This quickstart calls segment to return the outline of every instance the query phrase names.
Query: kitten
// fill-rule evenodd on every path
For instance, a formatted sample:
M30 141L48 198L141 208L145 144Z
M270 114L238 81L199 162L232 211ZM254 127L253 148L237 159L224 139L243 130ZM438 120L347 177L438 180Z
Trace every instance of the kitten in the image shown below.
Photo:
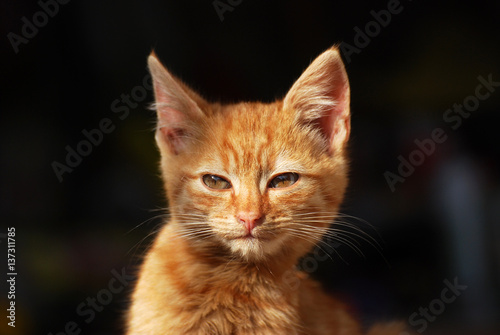
M354 335L361 334L361 326L342 303L325 294L319 284L294 268L297 261L314 247L327 232L336 216L348 182L348 165L346 147L350 131L350 90L347 76L338 49L331 48L319 56L305 71L282 100L267 104L255 102L224 105L208 102L170 74L152 53L147 61L153 78L158 121L156 139L161 155L161 170L169 204L170 218L159 234L145 258L133 296L128 318L128 334L301 334L305 335L338 334ZM403 329L397 324L375 327L369 334L397 335Z

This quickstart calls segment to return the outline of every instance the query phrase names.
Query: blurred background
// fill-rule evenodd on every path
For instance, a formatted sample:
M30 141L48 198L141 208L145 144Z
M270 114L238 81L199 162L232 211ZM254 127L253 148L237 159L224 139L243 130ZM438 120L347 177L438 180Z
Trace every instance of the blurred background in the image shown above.
M322 51L340 42L352 89L351 183L342 212L359 219L347 219L378 240L378 248L358 237L362 257L347 245L337 244L331 260L322 261L311 271L327 288L351 302L365 324L401 317L413 330L427 334L500 334L500 134L498 130L500 106L500 2L494 1L276 1L207 0L203 1L17 1L1 1L0 124L0 289L0 334L120 334L136 267L161 219L157 218L166 204L158 175L158 154L153 139L154 114L147 108L153 99L145 61L153 48L167 67L207 98L227 102L243 100L270 101L282 97L306 67ZM7 228L16 230L16 328L8 327Z

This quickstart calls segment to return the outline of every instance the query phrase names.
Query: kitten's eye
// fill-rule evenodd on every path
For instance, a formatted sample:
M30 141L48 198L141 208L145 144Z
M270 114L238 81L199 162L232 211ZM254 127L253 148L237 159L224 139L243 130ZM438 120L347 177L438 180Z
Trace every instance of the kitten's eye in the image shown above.
M300 176L296 173L288 172L289 173L284 173L277 176L270 181L269 186L271 188L281 188L288 187L296 183Z
M231 188L231 183L223 178L215 175L205 174L207 175L203 175L202 179L204 184L210 188L215 189L227 189Z

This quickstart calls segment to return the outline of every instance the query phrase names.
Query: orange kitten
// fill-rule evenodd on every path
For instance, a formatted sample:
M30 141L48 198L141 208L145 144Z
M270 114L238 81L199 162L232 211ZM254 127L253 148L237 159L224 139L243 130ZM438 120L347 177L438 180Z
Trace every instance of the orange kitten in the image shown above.
M141 269L128 317L128 334L302 334L307 335L332 334L361 335L360 326L343 304L324 293L320 285L295 269L296 262L319 242L336 216L348 182L346 148L350 130L350 91L347 75L337 48L332 48L320 55L299 78L282 101L271 103L242 103L227 105L207 102L168 72L152 53L148 61L154 84L158 121L156 140L161 153L161 168L171 215L146 257ZM374 328L370 334L397 335L402 329L398 324Z

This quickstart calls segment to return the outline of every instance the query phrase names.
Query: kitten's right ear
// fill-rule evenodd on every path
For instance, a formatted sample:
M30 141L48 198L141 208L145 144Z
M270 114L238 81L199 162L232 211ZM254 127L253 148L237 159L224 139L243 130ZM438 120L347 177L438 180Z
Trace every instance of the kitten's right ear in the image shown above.
M329 153L341 150L345 147L350 131L350 89L347 75L338 48L332 47L324 52L315 59L294 84L287 94L284 100L284 108L295 110L299 122L315 127L321 131L325 138Z
M155 107L158 119L156 134L156 141L162 152L168 150L168 152L176 155L182 152L186 147L190 138L195 132L194 121L204 115L198 104L195 100L201 100L197 94L193 92L185 85L173 77L160 62L153 51L148 58L148 64L149 70L152 76L155 98Z

